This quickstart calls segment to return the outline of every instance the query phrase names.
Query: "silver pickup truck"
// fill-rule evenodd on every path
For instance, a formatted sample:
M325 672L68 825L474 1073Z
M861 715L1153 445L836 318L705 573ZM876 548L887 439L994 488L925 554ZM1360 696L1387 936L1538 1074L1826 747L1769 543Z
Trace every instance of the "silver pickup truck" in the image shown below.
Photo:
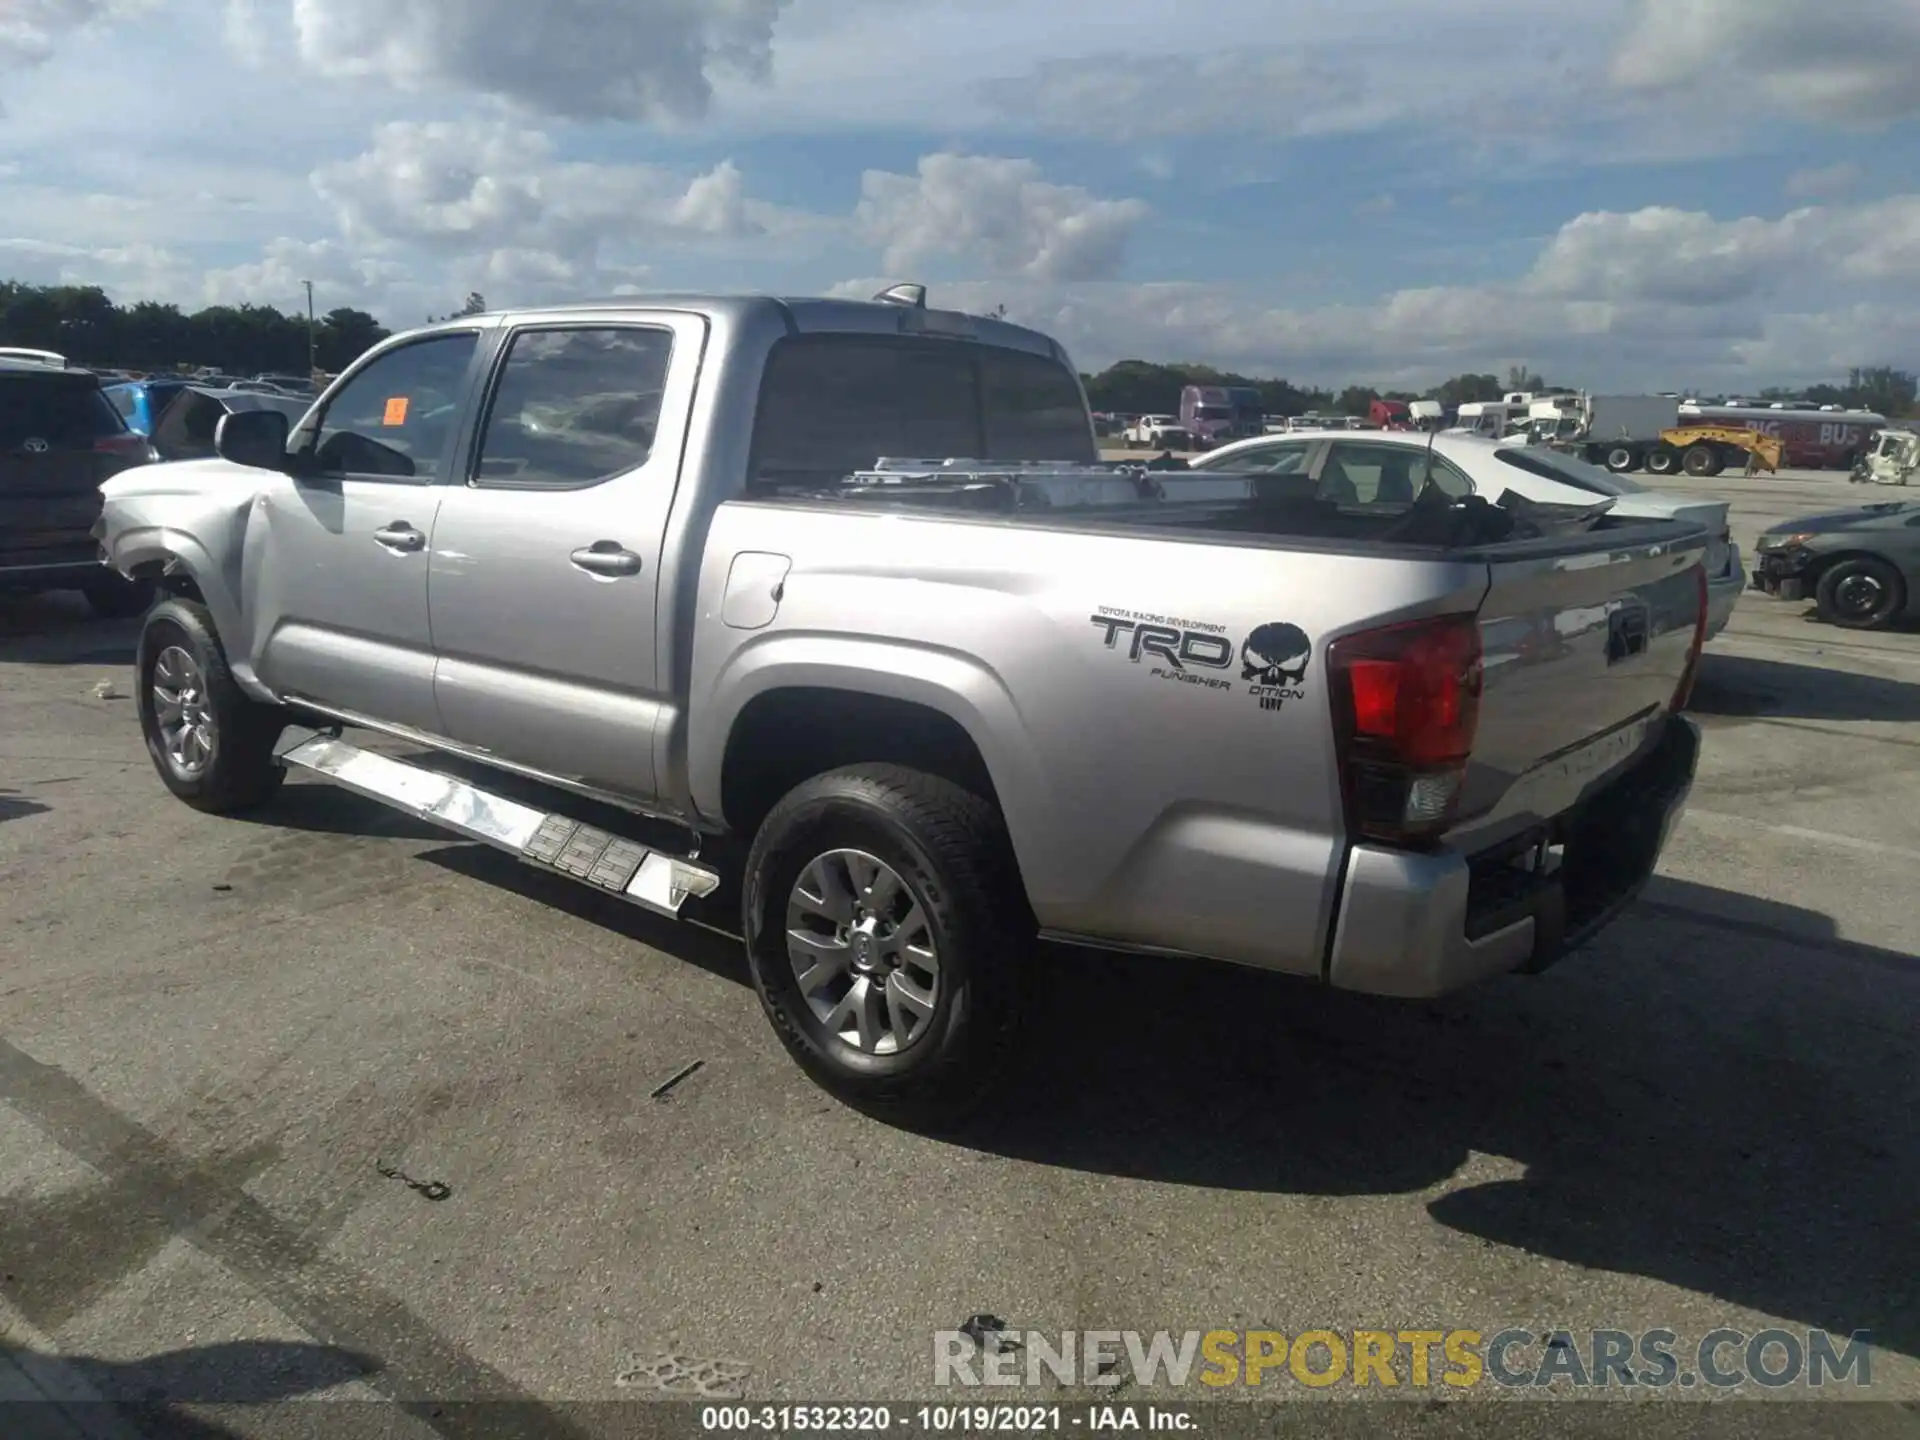
M110 480L99 535L106 564L168 592L146 619L138 654L138 713L160 778L187 803L221 813L267 802L287 767L304 769L666 915L697 912L735 866L750 970L773 1026L808 1072L848 1099L905 1113L950 1113L980 1096L1015 1040L1040 940L1239 962L1377 994L1419 998L1554 961L1615 915L1648 876L1690 789L1699 740L1683 711L1703 644L1706 533L1697 527L1460 496L1430 482L1412 503L1363 503L1317 486L1345 439L1287 475L1101 466L1078 373L1056 342L1022 327L930 308L916 286L868 302L684 297L458 319L386 341L339 378L298 424L267 410L223 417L215 458L149 466Z

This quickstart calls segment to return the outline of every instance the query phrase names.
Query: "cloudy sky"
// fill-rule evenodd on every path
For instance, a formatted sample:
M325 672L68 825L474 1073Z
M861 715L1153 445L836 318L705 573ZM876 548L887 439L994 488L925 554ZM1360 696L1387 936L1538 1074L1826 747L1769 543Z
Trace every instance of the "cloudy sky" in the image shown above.
M896 278L927 281L936 303L1007 311L1062 337L1086 369L1120 358L1189 359L1299 380L1410 384L1522 362L1567 383L1736 389L1822 380L1861 362L1920 366L1920 4L1915 0L1330 0L544 0L0 0L0 278L102 284L120 300L253 301L295 310L311 278L322 308L351 303L403 328L479 289L496 306L668 288L867 294Z

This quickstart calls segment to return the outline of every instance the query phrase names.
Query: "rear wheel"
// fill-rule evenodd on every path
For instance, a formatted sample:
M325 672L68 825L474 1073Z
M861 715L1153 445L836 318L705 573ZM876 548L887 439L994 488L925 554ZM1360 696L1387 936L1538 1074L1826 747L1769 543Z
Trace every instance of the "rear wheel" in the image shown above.
M1680 467L1680 454L1670 446L1662 444L1654 447L1647 453L1645 464L1647 470L1651 473L1664 475L1676 472Z
M198 603L172 598L162 601L149 615L138 644L136 697L147 750L163 782L179 798L195 808L214 813L233 813L257 806L278 790L285 773L273 757L273 747L286 722L283 712L248 698L233 678L206 610Z
M1831 623L1851 629L1882 629L1890 626L1906 607L1905 585L1899 571L1887 562L1869 555L1838 561L1823 573L1816 589L1817 614Z
M956 1123L986 1098L1012 1052L1025 1003L1034 933L1001 817L992 803L944 779L900 766L875 764L845 768L806 781L783 798L760 827L747 861L742 914L750 966L765 1012L788 1051L818 1083L850 1103L915 1125Z
M1608 448L1604 455L1604 468L1616 473L1628 473L1639 467L1640 455L1636 448L1624 445L1617 445Z
M1717 448L1710 444L1703 443L1690 446L1682 455L1682 467L1687 475L1700 478L1718 475L1724 468L1724 460Z

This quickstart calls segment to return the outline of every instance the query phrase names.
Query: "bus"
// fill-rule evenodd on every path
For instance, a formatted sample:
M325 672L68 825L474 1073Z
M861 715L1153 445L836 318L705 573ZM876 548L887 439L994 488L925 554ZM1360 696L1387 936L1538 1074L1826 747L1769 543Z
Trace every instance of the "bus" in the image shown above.
M1888 424L1885 416L1869 411L1846 410L1839 407L1793 407L1783 404L1706 404L1687 400L1679 406L1679 423L1736 426L1771 435L1783 442L1783 465L1796 468L1833 468L1851 470L1866 453L1874 435Z

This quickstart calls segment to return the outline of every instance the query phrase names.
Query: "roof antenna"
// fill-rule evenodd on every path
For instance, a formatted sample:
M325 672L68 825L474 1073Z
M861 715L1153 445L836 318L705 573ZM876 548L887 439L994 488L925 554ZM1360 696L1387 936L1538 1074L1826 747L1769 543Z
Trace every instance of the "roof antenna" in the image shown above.
M901 283L886 288L872 298L877 302L917 309L927 309L927 293L925 285L913 283Z

